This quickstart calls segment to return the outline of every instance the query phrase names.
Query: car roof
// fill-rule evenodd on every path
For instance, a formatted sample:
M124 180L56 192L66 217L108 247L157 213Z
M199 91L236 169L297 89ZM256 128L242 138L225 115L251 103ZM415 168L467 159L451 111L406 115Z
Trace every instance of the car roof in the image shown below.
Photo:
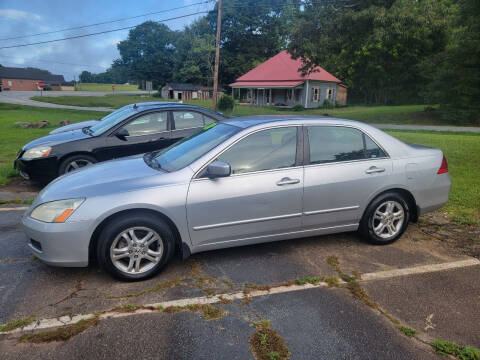
M255 116L249 116L232 118L224 122L242 128L247 128L259 125L278 123L278 124L287 123L295 124L302 123L306 124L311 123L330 125L345 125L364 127L366 124L357 121L338 118L307 115L259 115Z
M136 107L140 111L159 108L158 109L169 107L169 108L174 107L180 107L185 109L200 110L205 111L203 112L208 112L217 116L226 117L222 113L216 112L209 109L198 106L186 104L185 103L169 101L154 101L150 102L144 102L134 103L124 106L124 108L131 108Z

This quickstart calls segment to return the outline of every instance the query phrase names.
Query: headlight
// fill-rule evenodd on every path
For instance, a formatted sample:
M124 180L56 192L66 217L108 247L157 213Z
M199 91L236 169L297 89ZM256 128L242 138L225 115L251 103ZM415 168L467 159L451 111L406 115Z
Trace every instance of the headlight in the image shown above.
M24 153L22 157L26 159L32 159L41 157L45 157L49 155L51 151L51 147L47 146L40 146L28 150Z
M37 220L50 223L61 223L65 222L72 213L82 204L85 199L79 198L81 199L71 199L55 201L45 203L38 206L31 212L30 217Z

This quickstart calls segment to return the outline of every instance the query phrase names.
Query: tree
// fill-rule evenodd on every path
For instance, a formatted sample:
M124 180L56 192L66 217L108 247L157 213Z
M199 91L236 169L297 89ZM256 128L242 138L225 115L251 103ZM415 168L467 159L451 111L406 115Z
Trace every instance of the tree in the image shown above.
M452 9L449 26L448 41L444 49L436 56L426 60L424 68L430 70L427 74L431 80L426 90L426 95L431 103L440 103L443 117L460 124L473 124L480 125L480 6L480 2L476 0L459 0Z
M95 82L94 78L94 74L91 74L93 73L87 71L83 71L80 75L79 78L80 82L85 83L91 83Z
M130 30L127 40L120 41L117 46L121 56L121 62L118 63L126 68L129 76L139 81L153 81L155 87L172 79L172 70L175 64L175 43L178 36L177 32L171 31L166 25L148 21Z
M214 33L210 33L211 29L205 18L200 18L191 25L185 28L183 32L178 36L176 44L176 63L175 80L182 82L190 82L205 85L212 85L213 73L215 54L215 37Z
M290 28L289 16L294 4L299 1L289 0L280 2L276 0L224 0L223 5L221 43L220 70L219 80L221 84L226 85L253 68L258 62L262 62L275 55L286 47ZM217 10L215 9L208 14L206 19L210 27L209 34L215 34Z
M449 0L349 0L331 4L309 1L305 2L305 10L298 17L293 29L289 50L296 58L301 57L306 63L305 72L317 63L345 81L350 89L350 96L365 103L384 104L394 104L410 102L423 102L419 95L427 82L421 65L424 60L438 52L445 45L446 33L444 14L448 8Z

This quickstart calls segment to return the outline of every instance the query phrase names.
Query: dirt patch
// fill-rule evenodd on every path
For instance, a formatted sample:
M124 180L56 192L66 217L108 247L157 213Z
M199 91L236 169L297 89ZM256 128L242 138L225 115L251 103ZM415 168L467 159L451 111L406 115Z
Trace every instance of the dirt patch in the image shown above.
M8 184L0 188L1 192L24 193L38 193L44 186L44 185L20 178L12 178Z
M446 215L440 212L434 212L434 213L423 216L420 220L418 224L414 225L414 230L418 235L419 240L425 236L432 237L444 243L456 253L467 255L480 259L480 226L472 225L471 226L459 225L447 219Z
M281 360L290 358L291 354L282 337L280 337L278 333L270 327L270 321L266 320L262 320L252 324L257 329L250 338L250 348L256 360Z
M98 324L99 320L97 316L89 319L83 319L78 322L74 324L65 326L52 330L45 331L32 334L28 334L24 335L19 338L19 342L23 342L40 343L56 341L65 341L78 334L84 331L90 327Z

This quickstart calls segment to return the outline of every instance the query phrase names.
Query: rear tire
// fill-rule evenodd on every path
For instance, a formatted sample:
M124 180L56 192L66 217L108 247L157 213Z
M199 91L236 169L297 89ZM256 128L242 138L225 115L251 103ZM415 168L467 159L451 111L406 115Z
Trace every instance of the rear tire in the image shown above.
M122 215L110 221L101 232L97 246L97 258L101 267L113 277L127 281L137 281L147 279L157 274L173 256L175 242L173 233L167 222L152 214L139 212Z
M59 176L67 173L92 164L96 163L98 161L93 157L88 155L81 154L77 155L71 156L63 160L59 167Z
M410 218L410 210L407 202L399 193L393 192L387 192L380 195L369 204L361 220L359 228L359 232L365 240L372 244L379 245L384 245L392 243L402 236L408 225Z

